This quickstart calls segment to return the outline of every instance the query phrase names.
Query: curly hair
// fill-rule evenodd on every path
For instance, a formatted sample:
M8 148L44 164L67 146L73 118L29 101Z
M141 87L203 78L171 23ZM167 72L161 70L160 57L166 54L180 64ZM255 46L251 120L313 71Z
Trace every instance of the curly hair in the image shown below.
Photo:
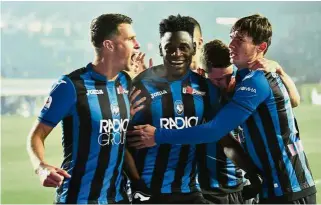
M187 17L186 16L182 16L178 14L177 16L171 15L166 19L164 19L160 22L159 27L159 31L161 39L162 38L166 32L171 32L184 31L188 32L191 36L193 38L194 27L194 23Z

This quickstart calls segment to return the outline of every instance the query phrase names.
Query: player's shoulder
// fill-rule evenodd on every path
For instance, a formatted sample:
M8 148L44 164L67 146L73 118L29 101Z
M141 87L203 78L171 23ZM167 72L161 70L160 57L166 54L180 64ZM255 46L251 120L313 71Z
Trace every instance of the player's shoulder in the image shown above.
M209 78L207 78L195 72L191 72L191 76L192 80L193 80L199 83L200 84L206 84L210 87L217 87L213 84L212 83Z
M156 74L159 70L163 70L164 68L163 64L159 64L161 65L157 65L147 69L136 76L133 80L133 84L136 84L142 81L143 80L150 80L154 79L157 75Z
M84 73L88 72L86 68L85 67L81 67L81 68L76 69L71 72L70 73L65 75L67 77L72 80L76 80L81 78L81 75L86 74Z
M244 82L249 82L257 84L258 83L264 83L266 80L266 76L265 78L266 73L264 71L260 70L252 70L254 71L249 71L242 80Z
M120 71L119 74L118 79L119 77L119 81L121 82L121 84L127 83L126 84L130 85L132 82L132 80L129 74L125 71Z

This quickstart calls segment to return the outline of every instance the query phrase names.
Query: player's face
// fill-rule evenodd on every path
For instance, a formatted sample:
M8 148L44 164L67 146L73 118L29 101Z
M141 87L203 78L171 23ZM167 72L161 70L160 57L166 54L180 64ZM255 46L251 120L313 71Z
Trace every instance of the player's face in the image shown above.
M212 83L218 87L223 90L226 90L228 87L230 83L233 72L233 68L232 65L228 67L223 69L221 68L212 68L208 74L208 78L210 79Z
M230 36L231 40L229 45L230 53L231 63L235 64L238 68L244 68L248 67L249 63L253 62L257 57L258 53L257 52L257 47L259 46L254 45L252 38L247 35L239 33L238 31L231 33Z
M134 31L132 26L129 24L119 24L118 29L119 33L113 40L115 47L115 61L116 67L120 67L122 71L123 69L127 70L131 70L132 64L133 66L132 60L132 56L139 51L140 46L138 41L136 39L136 35Z
M184 75L188 70L191 64L192 58L195 53L195 45L191 36L188 32L184 31L179 31L177 32L166 32L161 39L160 49L163 56L164 65L167 70L168 74L174 77L180 77Z

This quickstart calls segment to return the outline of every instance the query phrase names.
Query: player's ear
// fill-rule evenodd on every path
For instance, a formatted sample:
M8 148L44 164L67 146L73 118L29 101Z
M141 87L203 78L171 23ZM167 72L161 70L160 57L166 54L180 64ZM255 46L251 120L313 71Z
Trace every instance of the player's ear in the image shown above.
M202 47L203 43L204 42L203 37L200 37L198 42L198 46L201 47Z
M110 40L104 40L103 43L103 47L109 50L110 51L114 51L114 45L112 41Z
M163 57L163 54L161 44L159 44L159 52L161 57Z
M267 48L267 44L268 43L264 42L260 44L257 49L258 49L258 52L264 52Z
M193 49L193 55L197 54L196 53L196 42L193 42L193 47L194 51Z

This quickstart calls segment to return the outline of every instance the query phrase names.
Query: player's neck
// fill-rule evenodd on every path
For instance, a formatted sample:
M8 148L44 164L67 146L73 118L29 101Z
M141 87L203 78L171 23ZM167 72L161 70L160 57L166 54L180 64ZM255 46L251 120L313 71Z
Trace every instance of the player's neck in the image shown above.
M110 81L112 81L116 79L118 75L119 71L114 69L112 65L112 61L109 60L105 58L97 56L96 55L92 63L94 71L104 76Z
M201 68L201 65L199 61L199 57L198 56L194 56L192 62L190 66L190 69L193 71L199 69L197 68Z
M188 72L188 69L185 69L187 70L183 73L179 75L174 75L170 73L168 73L166 77L168 81L174 81L179 80L185 76Z

